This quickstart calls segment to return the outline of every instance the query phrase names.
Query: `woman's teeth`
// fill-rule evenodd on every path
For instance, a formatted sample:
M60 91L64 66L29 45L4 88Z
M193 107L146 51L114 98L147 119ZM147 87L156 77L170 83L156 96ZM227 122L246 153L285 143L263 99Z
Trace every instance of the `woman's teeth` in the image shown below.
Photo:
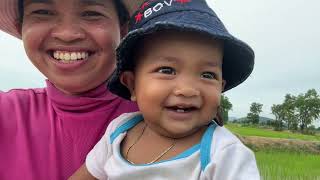
M87 52L72 52L58 51L54 51L53 54L53 56L56 60L66 62L74 61L78 60L82 60L86 59L89 55L89 53Z

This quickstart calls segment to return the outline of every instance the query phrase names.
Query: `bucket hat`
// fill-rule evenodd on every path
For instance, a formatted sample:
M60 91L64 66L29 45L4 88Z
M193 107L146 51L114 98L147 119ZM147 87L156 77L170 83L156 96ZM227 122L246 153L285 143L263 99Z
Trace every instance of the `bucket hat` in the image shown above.
M0 30L12 35L20 39L21 39L21 35L16 26L17 23L19 18L18 4L18 0L0 0ZM134 11L134 10L138 8L139 4L141 4L142 0L121 0L126 7L130 15L132 15Z
M117 68L108 81L108 87L110 91L126 99L130 99L130 92L120 81L120 77L121 73L127 70L133 70L134 64L135 63L132 56L136 44L142 37L163 30L174 30L201 33L213 38L222 40L224 43L224 53L222 69L223 79L227 81L223 91L224 92L231 89L246 80L253 70L254 64L254 52L250 46L230 34L216 14L208 5L205 0L149 0L144 2L134 14L130 21L130 31L120 44L119 48L117 50Z

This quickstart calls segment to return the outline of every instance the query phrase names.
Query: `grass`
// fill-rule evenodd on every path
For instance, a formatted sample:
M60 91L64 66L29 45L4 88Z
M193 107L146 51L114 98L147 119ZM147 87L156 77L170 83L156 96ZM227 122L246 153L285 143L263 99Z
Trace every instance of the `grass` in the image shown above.
M242 139L246 144L249 147L255 150L255 154L260 173L263 180L320 180L320 157L319 153L311 153L304 150L312 147L311 144L316 144L317 146L312 148L315 149L319 148L320 137L319 134L314 136L288 132L286 131L280 132L262 128L242 126L239 124L234 124L230 123L225 126L234 133L240 135ZM293 140L287 140L285 139L295 139ZM294 141L296 140L304 140L302 141ZM258 137L265 137L263 138L256 138Z
M320 136L318 135L306 135L297 133L293 133L285 131L280 132L271 130L272 129L264 129L252 127L243 127L239 124L234 124L230 123L225 126L229 129L229 130L236 134L238 134L242 136L256 136L263 137L278 138L291 139L295 139L311 141L320 141Z
M297 153L283 152L274 152L276 151L268 152L261 151L255 153L260 172L261 176L264 180L320 180L320 155L301 154Z

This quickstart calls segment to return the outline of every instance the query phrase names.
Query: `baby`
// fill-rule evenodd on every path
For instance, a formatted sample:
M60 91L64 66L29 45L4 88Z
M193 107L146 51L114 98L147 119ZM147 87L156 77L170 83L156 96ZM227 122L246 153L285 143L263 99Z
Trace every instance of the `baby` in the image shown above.
M71 179L140 179L156 180L163 179L200 180L214 179L218 180L251 179L260 179L254 155L250 150L241 143L239 139L223 127L218 125L215 120L217 116L222 93L242 83L252 73L254 62L254 53L248 45L229 34L220 20L204 0L150 0L144 2L131 21L130 27L131 31L122 42L118 50L118 59L117 68L108 85L111 91L122 97L137 102L140 112L123 114L111 123L103 137L89 154L85 163Z

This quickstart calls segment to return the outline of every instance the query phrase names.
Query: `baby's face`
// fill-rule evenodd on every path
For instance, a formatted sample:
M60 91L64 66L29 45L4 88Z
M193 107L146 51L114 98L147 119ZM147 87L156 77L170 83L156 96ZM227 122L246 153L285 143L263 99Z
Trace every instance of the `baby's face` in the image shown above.
M50 0L24 0L24 11L22 29L22 37L26 52L29 58L36 67L59 89L68 94L77 94L91 89L96 87L104 82L112 72L115 67L115 50L119 43L120 39L120 29L116 10L112 1L102 0Z
M224 82L222 76L223 44L219 41L214 40L192 33L167 32L159 34L155 34L151 37L147 37L139 51L137 56L138 60L134 75L134 82L133 95L136 97L138 105L149 127L161 134L171 137L183 137L192 134L209 123L215 117L220 101L220 96L223 89Z

